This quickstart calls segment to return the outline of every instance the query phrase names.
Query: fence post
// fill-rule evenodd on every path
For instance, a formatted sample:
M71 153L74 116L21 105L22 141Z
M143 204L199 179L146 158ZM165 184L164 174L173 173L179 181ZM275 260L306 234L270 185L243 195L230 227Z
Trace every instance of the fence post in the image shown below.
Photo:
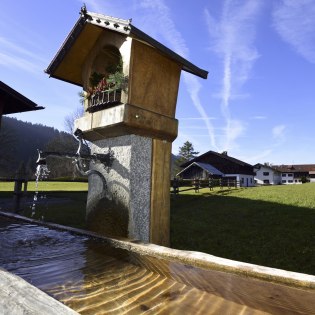
M21 201L24 196L26 196L27 190L27 183L26 172L24 163L22 163L20 167L16 172L14 182L15 182L13 196L13 211L18 213L21 209ZM22 192L22 187L24 183L23 191Z

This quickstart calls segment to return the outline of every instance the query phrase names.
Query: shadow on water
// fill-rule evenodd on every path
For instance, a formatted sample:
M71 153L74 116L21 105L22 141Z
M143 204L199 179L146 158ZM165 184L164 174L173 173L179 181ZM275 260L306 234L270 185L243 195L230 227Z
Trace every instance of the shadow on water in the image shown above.
M217 194L191 195L180 195L171 198L171 248L199 251L226 258L272 267L315 275L315 209L286 205L278 203L240 198L229 196L230 193L228 189Z

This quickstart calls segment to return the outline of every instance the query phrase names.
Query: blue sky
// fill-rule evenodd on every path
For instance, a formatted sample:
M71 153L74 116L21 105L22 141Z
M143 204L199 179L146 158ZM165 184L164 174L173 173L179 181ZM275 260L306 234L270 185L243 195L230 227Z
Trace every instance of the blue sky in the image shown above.
M209 150L228 151L229 155L253 164L259 162L269 162L275 164L294 164L315 163L315 103L315 0L214 0L210 1L150 0L86 0L87 10L126 19L133 18L133 24L209 73L207 81L182 71L177 107L176 116L179 121L179 134L173 145L173 153L177 153L179 147L187 140L191 141L198 152L203 153ZM14 115L19 119L55 127L60 130L64 129L64 117L79 107L78 87L48 77L44 71L78 18L82 2L77 0L14 0L2 0L0 15L0 80L9 85L46 109L42 111Z

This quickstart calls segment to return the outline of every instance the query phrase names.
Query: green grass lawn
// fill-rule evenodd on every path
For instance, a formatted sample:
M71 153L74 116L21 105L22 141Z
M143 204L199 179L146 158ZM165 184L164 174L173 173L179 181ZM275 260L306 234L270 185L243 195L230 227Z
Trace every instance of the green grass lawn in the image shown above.
M36 202L35 207L36 211L33 217L31 208L36 188L35 186L35 182L29 182L27 197L23 201L24 212L20 214L37 219L42 219L43 217L45 221L66 225L78 228L85 228L85 219L86 203L88 184L80 182L39 182L38 189L39 192L38 197L39 202ZM13 203L13 195L14 183L10 182L0 182L0 206L1 204L1 199L6 201L7 207L12 207ZM3 210L7 209L2 205Z
M176 196L171 195L171 247L181 249L199 251L226 258L262 265L315 275L315 184L305 184L301 185L290 185L270 186L224 190L216 189L210 193L208 188L202 189L197 194L193 190L182 192ZM48 221L80 228L85 228L85 211L87 192L87 183L39 182L39 197L45 196L37 206L35 218L39 219L43 216ZM0 183L0 200L12 200L13 183ZM32 200L36 186L30 182L28 197ZM31 216L31 208L27 207L24 215Z
M38 185L38 190L41 191L87 191L88 187L88 183L84 182L55 182L51 181L51 182L40 181ZM14 182L0 182L0 192L12 192L14 189ZM32 181L28 182L27 190L30 192L35 192L36 186L36 185L35 181Z
M171 203L171 246L174 248L199 251L226 258L315 275L315 184L302 184L304 185L272 186L225 190L216 189L212 192L207 189L201 189L199 193L192 191L183 192L178 196L172 196Z

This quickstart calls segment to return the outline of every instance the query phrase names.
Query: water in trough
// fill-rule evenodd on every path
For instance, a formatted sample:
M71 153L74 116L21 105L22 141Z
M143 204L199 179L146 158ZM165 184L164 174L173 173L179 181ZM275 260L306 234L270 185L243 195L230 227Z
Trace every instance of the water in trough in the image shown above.
M125 250L113 248L99 239L58 230L35 224L7 218L0 216L0 267L20 276L35 286L82 314L269 314L315 314L315 298L314 290L303 290L275 284L218 271L208 270L149 256L136 254Z

